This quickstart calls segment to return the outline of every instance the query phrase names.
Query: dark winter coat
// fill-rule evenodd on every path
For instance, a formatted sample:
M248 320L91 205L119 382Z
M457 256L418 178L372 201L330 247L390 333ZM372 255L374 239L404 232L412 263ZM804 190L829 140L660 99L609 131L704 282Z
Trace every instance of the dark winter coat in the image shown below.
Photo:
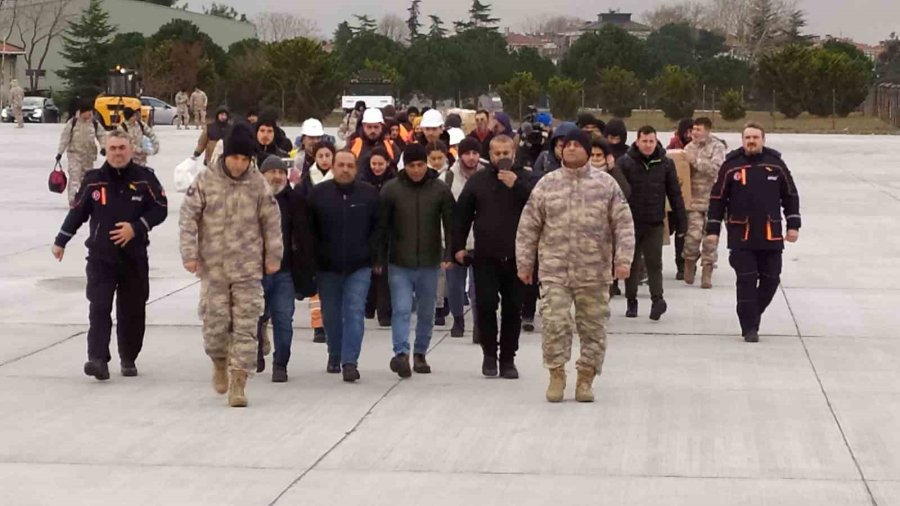
M659 143L655 152L649 157L645 157L634 144L625 156L619 158L616 164L622 171L631 188L631 194L628 198L636 229L662 224L666 218L666 199L668 199L676 220L675 230L679 234L686 234L687 227L686 212L674 162L666 156L666 152Z
M309 214L312 233L316 240L316 254L318 271L348 275L362 268L373 266L377 253L378 240L377 235L379 204L379 195L377 190L366 182L355 181L347 185L338 184L333 179L321 183L313 188L309 196Z

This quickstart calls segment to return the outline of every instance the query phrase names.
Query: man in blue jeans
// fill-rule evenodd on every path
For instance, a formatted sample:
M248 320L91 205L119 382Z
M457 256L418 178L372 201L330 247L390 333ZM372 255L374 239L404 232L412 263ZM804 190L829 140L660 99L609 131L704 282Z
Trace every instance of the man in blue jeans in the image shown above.
M450 239L454 201L450 189L428 171L425 147L420 144L411 144L406 147L403 154L404 168L395 179L385 184L381 192L380 238L381 242L379 265L389 264L388 274L393 309L392 318L393 347L394 355L390 363L391 370L403 378L411 377L409 333L410 321L414 294L417 300L417 320L412 371L426 375L432 371L425 358L432 338L438 273L451 266ZM442 225L444 234L443 245L441 235Z
M264 292L265 304L264 314L260 319L258 332L259 346L257 372L263 372L265 365L264 356L268 354L268 340L264 333L268 321L272 320L275 345L272 381L278 383L288 382L287 365L290 358L293 333L293 323L295 292L291 269L291 254L284 254L279 272L263 276L262 284ZM291 252L292 236L291 214L289 213L291 188L288 184L288 166L278 157L273 155L265 158L260 165L260 169L267 181L278 203L281 215L282 236L285 252Z
M328 356L327 371L331 373L342 372L344 382L354 382L360 379L358 364L364 332L365 307L378 245L377 235L379 204L378 190L364 181L357 181L357 158L351 151L341 151L336 153L332 170L334 179L318 184L310 193L308 202L311 232L315 239L318 270L316 275L327 337Z

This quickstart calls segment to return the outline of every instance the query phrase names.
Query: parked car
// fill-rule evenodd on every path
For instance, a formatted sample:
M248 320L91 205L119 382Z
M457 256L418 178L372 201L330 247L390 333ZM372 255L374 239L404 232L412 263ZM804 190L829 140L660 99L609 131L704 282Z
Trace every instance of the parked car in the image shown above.
M31 96L24 98L22 110L25 122L36 123L58 123L60 119L60 111L51 98ZM11 107L7 106L0 113L0 120L9 123L14 122L15 118Z
M152 110L151 116L153 125L174 125L176 117L176 107L154 97L142 96L141 99L142 106L150 106Z

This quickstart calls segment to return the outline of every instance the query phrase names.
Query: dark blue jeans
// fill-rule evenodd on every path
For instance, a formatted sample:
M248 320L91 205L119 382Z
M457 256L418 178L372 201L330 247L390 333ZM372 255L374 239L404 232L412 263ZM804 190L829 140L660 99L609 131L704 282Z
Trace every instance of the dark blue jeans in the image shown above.
M447 277L447 295L449 302L451 313L455 318L463 318L465 295L467 289L466 283L467 275L474 278L472 266L467 267L454 264L446 273ZM476 308L476 297L474 287L474 283L470 283L468 293L471 307ZM477 312L473 310L473 322L477 323Z
M395 355L410 353L409 335L413 298L415 294L417 301L417 314L416 337L414 345L414 354L427 354L431 339L434 323L434 315L436 300L437 280L439 273L443 274L440 267L411 269L390 265L388 271L392 303L392 328L393 350Z
M265 309L261 320L266 321L271 319L273 328L274 353L273 361L276 366L286 367L290 358L293 333L293 319L295 307L295 294L293 281L290 272L281 271L272 275L265 275L262 281L265 301Z
M371 268L362 268L349 275L345 275L321 271L317 273L317 281L322 307L323 319L326 332L329 359L340 360L341 364L358 364L364 332L365 305L371 280Z

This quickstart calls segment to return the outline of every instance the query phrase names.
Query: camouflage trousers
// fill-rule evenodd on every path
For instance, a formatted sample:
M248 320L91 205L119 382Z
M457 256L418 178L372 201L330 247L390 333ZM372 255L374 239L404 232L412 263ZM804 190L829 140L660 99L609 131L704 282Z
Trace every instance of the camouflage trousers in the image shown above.
M244 371L251 375L257 368L257 325L264 308L263 288L259 280L244 281L235 283L219 282L204 278L201 282L201 297L199 307L199 314L203 322L203 335L205 351L208 356L214 359L227 357L230 371Z
M204 127L206 123L206 112L203 108L198 108L193 111L194 121L194 125L199 129Z
M696 261L702 259L701 265L710 265L715 266L718 259L718 253L717 248L711 246L708 242L704 240L706 224L706 212L696 211L687 211L688 227L683 250L683 259L690 261Z
M74 204L76 196L81 187L82 180L86 172L93 169L93 161L87 158L69 154L67 159L68 169L68 176L67 193L70 206Z
M13 109L15 120L18 128L23 128L24 124L24 116L23 111L21 106L14 106Z
M186 128L190 125L190 117L187 106L181 106L177 107L176 114L175 122L179 130L182 126Z
M573 288L553 283L541 283L541 314L543 325L543 348L544 366L548 369L553 369L564 365L570 361L573 338L573 320L571 311L573 303L575 307L574 325L577 329L581 344L580 349L581 356L576 363L577 370L586 370L593 369L599 376L605 358L606 348L606 325L610 315L609 302L609 284Z

